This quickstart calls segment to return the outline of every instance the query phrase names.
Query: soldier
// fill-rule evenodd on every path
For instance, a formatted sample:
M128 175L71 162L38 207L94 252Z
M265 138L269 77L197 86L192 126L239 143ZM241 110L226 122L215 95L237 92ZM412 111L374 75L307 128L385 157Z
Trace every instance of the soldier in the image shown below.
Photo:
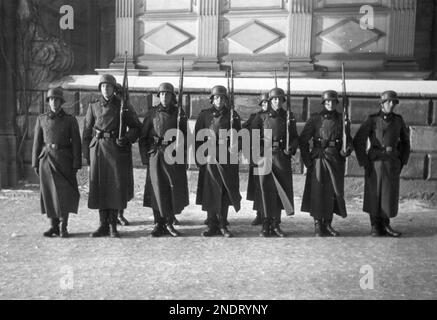
M381 110L377 113L369 116L365 122L361 126L354 139L354 145L359 164L365 168L364 212L369 213L371 225L371 236L382 236L398 237L402 234L392 229L390 225L390 219L395 218L398 213L400 174L403 168L408 162L410 151L410 143L409 130L404 121L402 116L394 113L394 107L400 103L396 92L392 91L387 91L382 94L380 104ZM370 148L368 148L368 138L370 141Z
M261 108L261 110L255 113L251 114L249 118L242 126L244 129L251 130L251 125L258 114L266 113L268 111L269 101L269 95L267 92L266 94L262 94L260 100L259 105ZM250 164L248 180L247 195L247 200L251 201L255 201L256 179L254 176L254 166L251 160ZM262 225L263 218L262 217L261 208L256 208L254 204L253 210L256 210L256 216L255 220L250 224L253 226Z
M315 222L315 236L339 236L339 233L332 228L333 213L345 218L347 214L344 196L344 186L345 164L346 158L352 153L352 139L347 131L347 152L345 153L341 150L343 141L343 116L336 109L339 102L337 92L330 90L323 93L322 98L323 111L313 114L307 122L299 139L300 148L303 161L308 170L307 173L301 211L310 213ZM313 144L313 148L310 150L310 140Z
M215 140L217 160L211 159L205 164L200 164L196 153L196 161L200 167L197 192L196 204L202 205L202 210L207 211L207 217L208 227L201 235L205 237L209 237L220 234L227 238L232 236L227 227L228 223L227 217L230 204L234 207L237 213L240 209L241 196L239 190L239 164L232 164L229 160L231 156L229 149L230 144L228 139L219 136L219 130L230 130L230 107L226 88L222 86L215 86L212 90L210 99L212 107L201 112L195 126L195 137L203 129L208 129L216 136L208 138ZM220 163L219 158L219 145L227 146L226 153L228 163ZM234 116L233 121L233 128L238 132L241 128L241 123L239 115L233 111ZM203 143L196 140L196 152Z
M99 209L100 227L90 236L95 237L103 237L107 236L116 237L120 236L117 230L117 211L126 209L127 203L133 198L132 185L131 146L137 139L141 124L134 109L131 105L127 105L123 111L122 137L119 139L121 102L114 94L116 86L116 79L111 75L102 75L98 87L102 95L99 100L89 105L85 119L83 134L83 151L84 157L90 166L89 193L88 208L93 209Z
M40 179L41 201L41 210L51 221L51 228L43 234L46 237L60 236L65 239L69 236L67 228L68 224L69 213L77 213L80 195L78 189L76 174L82 165L81 158L81 143L78 123L75 117L70 115L66 114L62 107L65 102L61 88L57 88L48 90L46 101L49 103L50 111L38 117L36 122L32 156L32 166Z
M159 237L168 233L173 237L177 237L181 235L174 227L174 223L175 215L180 214L185 207L189 205L189 197L187 176L186 155L187 119L183 111L180 120L179 128L181 132L181 137L184 138L185 144L177 151L183 153L184 159L184 163L178 163L170 164L165 159L166 149L175 142L173 141L165 141L164 138L168 130L178 128L178 108L173 85L169 83L162 83L159 87L158 92L158 96L160 100L160 104L152 108L146 115L142 128L139 141L140 153L142 158L143 164L147 165L147 174L144 198L144 206L152 208L154 216L155 226L151 234L152 237Z
M270 91L269 96L270 105L268 111L258 113L252 123L251 128L261 130L261 136L265 138L265 130L271 130L272 134L272 170L267 174L257 176L258 181L255 196L254 206L261 210L263 217L262 230L259 236L266 237L272 235L280 237L286 237L280 227L281 219L281 212L284 208L288 216L294 215L294 199L291 160L291 156L296 154L298 146L298 135L293 114L290 115L291 120L289 129L287 130L287 113L282 106L286 100L284 91L278 87ZM290 145L287 146L287 132L289 135ZM263 154L264 158L271 156Z

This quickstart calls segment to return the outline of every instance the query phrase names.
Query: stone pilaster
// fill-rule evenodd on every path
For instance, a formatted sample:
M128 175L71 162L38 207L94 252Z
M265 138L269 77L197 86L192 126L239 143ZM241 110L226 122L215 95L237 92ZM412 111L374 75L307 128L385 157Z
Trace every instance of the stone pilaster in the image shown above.
M198 2L198 12L199 16L198 21L198 43L197 54L198 58L195 62L195 68L200 69L219 70L218 57L218 46L220 4L220 0L203 0Z
M135 41L134 37L135 31L135 0L116 0L116 43L115 52L116 56L113 63L110 68L122 68L126 50L128 54L129 69L134 69L134 59Z
M417 0L392 0L390 3L391 10L390 15L390 23L388 39L388 57L385 65L388 67L400 68L404 70L407 68L411 68L415 69L418 67L414 57L415 30L416 20L416 16Z
M312 24L313 18L312 12L313 8L313 0L289 0L289 32L288 36L289 40L287 54L290 57L293 67L302 70L312 70L313 66L311 62Z

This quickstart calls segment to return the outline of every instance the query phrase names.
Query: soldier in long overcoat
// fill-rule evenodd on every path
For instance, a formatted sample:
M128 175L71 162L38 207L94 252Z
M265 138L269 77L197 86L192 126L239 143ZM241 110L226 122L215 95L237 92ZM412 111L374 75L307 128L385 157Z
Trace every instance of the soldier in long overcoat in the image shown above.
M387 91L382 94L380 104L381 108L380 112L370 115L367 119L361 126L354 139L354 145L359 164L365 168L364 212L369 213L372 229L371 236L384 236L398 237L402 234L392 229L390 225L390 219L394 218L398 215L400 174L403 168L408 162L411 148L410 141L409 130L404 121L402 116L393 112L396 105L400 103L396 92L392 91ZM370 140L370 147L367 145Z
M202 210L207 211L208 228L201 235L207 237L221 234L225 237L233 237L227 227L228 223L227 219L228 215L229 206L233 206L236 212L240 211L241 195L239 189L239 165L232 162L231 160L235 155L231 155L230 148L230 141L229 137L224 137L220 135L220 130L229 130L231 125L230 121L231 113L229 101L226 88L222 86L215 86L212 90L210 100L213 106L202 111L197 119L195 127L196 147L196 161L200 167L197 191L196 204L202 205ZM199 155L197 151L208 139L213 142L216 150L216 157L212 157L212 154L206 155L207 161L199 162ZM241 130L241 121L239 115L233 111L233 127L237 132ZM227 160L226 163L220 163L219 154L219 150L220 146L225 147ZM202 130L208 131L209 135L204 141L197 141L198 133Z
M50 111L38 117L36 121L32 157L32 166L40 179L41 201L41 210L51 221L51 228L43 234L46 237L60 236L64 238L69 236L67 228L68 224L69 213L77 213L78 209L80 194L79 193L76 175L82 165L81 142L78 123L75 117L66 113L62 108L62 104L65 103L62 89L57 88L48 90L47 99L50 107Z
M154 237L159 237L168 233L174 237L180 236L180 232L173 227L175 216L181 213L185 207L189 205L189 196L187 176L186 150L187 140L187 118L183 110L180 110L181 114L178 127L178 108L173 85L169 83L164 83L159 86L158 95L160 102L157 106L155 106L146 114L142 128L139 141L140 153L142 158L143 164L147 165L147 173L144 197L144 206L152 208L155 222L155 227L151 234ZM175 130L179 127L180 132L177 149L181 156L179 159L174 159L175 163L171 163L165 159L166 151L170 156L174 151L175 137L171 140L166 140L165 134L171 130Z
M265 140L267 139L266 130L271 130L272 155L262 154L265 158L271 157L271 162L272 166L271 171L254 177L258 180L255 190L255 199L254 206L262 211L263 219L263 224L260 236L265 237L272 235L283 237L285 236L280 227L281 219L281 211L285 210L287 215L291 216L295 214L291 158L296 153L298 146L298 136L295 118L291 112L290 116L289 129L287 130L287 113L282 106L286 100L284 91L278 87L270 91L269 96L270 105L268 111L257 114L251 125L252 130L257 129L261 131L261 135L264 139L264 144L269 143ZM289 145L287 145L287 131L289 136Z
M251 126L256 116L261 113L266 113L268 109L269 103L269 95L270 94L266 93L261 95L259 105L261 108L261 110L255 113L251 114L249 118L242 126L243 129L251 130ZM254 165L252 161L250 161L248 181L247 191L247 195L246 199L250 201L255 201L255 195L257 179L254 175ZM256 212L256 217L251 224L254 226L262 225L263 218L262 217L261 208L255 208L255 202L253 208ZM251 150L252 148L252 141L251 143Z
M310 213L315 222L315 236L339 236L339 234L332 226L333 214L335 213L343 218L347 218L347 213L344 195L344 182L346 158L352 153L352 140L349 130L347 130L347 150L344 154L342 150L343 138L343 116L336 109L339 102L337 92L330 90L323 93L322 98L323 110L310 116L300 136L299 141L302 158L307 169L307 173L301 211ZM310 151L310 141L313 146Z
M137 140L141 124L135 111L129 103L125 106L123 112L122 137L119 139L121 101L114 94L117 80L111 75L102 75L99 84L99 89L102 95L99 100L89 105L85 119L83 134L83 154L90 166L89 183L89 193L88 208L93 209L99 209L100 227L90 236L95 237L102 237L106 236L119 237L117 229L117 219L118 211L126 209L128 201L133 199L131 145Z

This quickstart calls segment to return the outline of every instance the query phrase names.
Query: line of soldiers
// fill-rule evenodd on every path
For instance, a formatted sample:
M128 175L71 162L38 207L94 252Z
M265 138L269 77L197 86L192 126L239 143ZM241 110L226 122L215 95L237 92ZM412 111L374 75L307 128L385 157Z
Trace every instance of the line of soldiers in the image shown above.
M399 100L395 91L384 92L381 97L380 111L369 116L360 128L354 139L347 133L347 153L342 152L343 134L343 116L335 109L339 102L337 92L331 90L323 93L320 112L312 114L299 137L294 116L288 121L283 105L287 97L282 89L276 88L261 97L261 110L253 115L243 125L238 114L231 109L227 89L222 86L215 86L210 95L211 107L201 112L195 124L195 137L204 128L215 134L215 140L209 136L195 144L196 154L203 151L208 161L201 163L196 159L199 169L196 203L207 213L206 228L201 235L205 237L217 236L233 237L228 228L228 210L231 205L237 213L240 209L239 165L228 161L223 165L217 155L207 155L208 149L202 149L205 142L226 146L228 160L242 147L234 149L228 136L223 139L219 130L240 129L259 130L263 144L264 132L271 132L272 144L271 172L255 176L254 171L260 164L251 159L247 196L258 215L252 225L262 225L260 237L286 237L280 227L282 210L291 217L295 212L291 158L299 148L307 173L301 211L310 213L315 222L315 236L340 236L332 226L334 213L345 219L347 215L344 194L345 159L355 150L360 165L365 168L364 212L369 213L372 228L371 235L397 237L402 235L390 227L390 220L398 214L400 172L408 161L410 150L409 131L401 116L393 112ZM142 162L148 168L144 196L144 206L153 209L155 226L150 236L157 237L168 235L176 238L182 234L174 228L176 217L189 203L187 172L187 116L178 110L174 86L168 83L160 84L158 91L159 104L150 109L141 123L132 105L126 104L123 111L119 94L120 87L112 75L103 75L98 86L102 96L88 107L81 141L77 119L63 111L62 106L65 102L61 88L50 89L47 95L50 111L38 117L36 124L32 160L32 165L41 182L41 210L51 220L51 227L43 236L68 238L68 218L70 213L78 213L79 196L76 175L82 164L82 155L89 165L89 208L99 210L100 224L91 237L119 237L117 225L118 218L134 195L132 156L131 146L138 140ZM184 151L184 162L171 164L166 157L166 149L174 145L175 140L167 141L165 136L168 131L177 127L184 136L184 145L175 145Z

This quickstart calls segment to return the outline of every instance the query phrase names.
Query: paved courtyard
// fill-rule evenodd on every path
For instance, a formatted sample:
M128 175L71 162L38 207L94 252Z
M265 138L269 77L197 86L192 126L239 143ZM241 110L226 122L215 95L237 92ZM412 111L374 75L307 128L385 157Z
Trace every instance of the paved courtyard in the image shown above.
M293 218L283 216L283 230L289 234L285 239L273 238L263 239L258 237L259 228L250 226L254 216L249 202L244 201L240 213L230 212L231 229L236 238L200 238L205 214L194 204L195 194L191 192L191 204L179 218L183 225L178 228L185 236L175 239L167 237L156 239L148 237L153 227L151 210L142 208L142 177L136 179L136 199L130 203L126 215L133 225L121 228L122 239L90 239L89 234L98 226L98 215L86 207L86 185L81 188L83 194L79 215L72 217L69 229L73 236L69 239L45 239L41 235L48 227L47 219L39 214L39 193L35 188L0 192L0 299L250 299L437 299L437 208L427 203L415 200L402 200L399 217L392 223L394 227L404 232L404 237L398 239L369 237L369 224L367 215L361 212L362 199L359 195L350 194L348 201L349 217L345 220L336 217L334 225L343 235L339 238L313 238L313 222L306 213L298 212ZM300 207L303 176L295 179L296 191L296 208ZM195 192L196 173L190 173L190 191ZM246 184L243 180L241 190L245 190Z

